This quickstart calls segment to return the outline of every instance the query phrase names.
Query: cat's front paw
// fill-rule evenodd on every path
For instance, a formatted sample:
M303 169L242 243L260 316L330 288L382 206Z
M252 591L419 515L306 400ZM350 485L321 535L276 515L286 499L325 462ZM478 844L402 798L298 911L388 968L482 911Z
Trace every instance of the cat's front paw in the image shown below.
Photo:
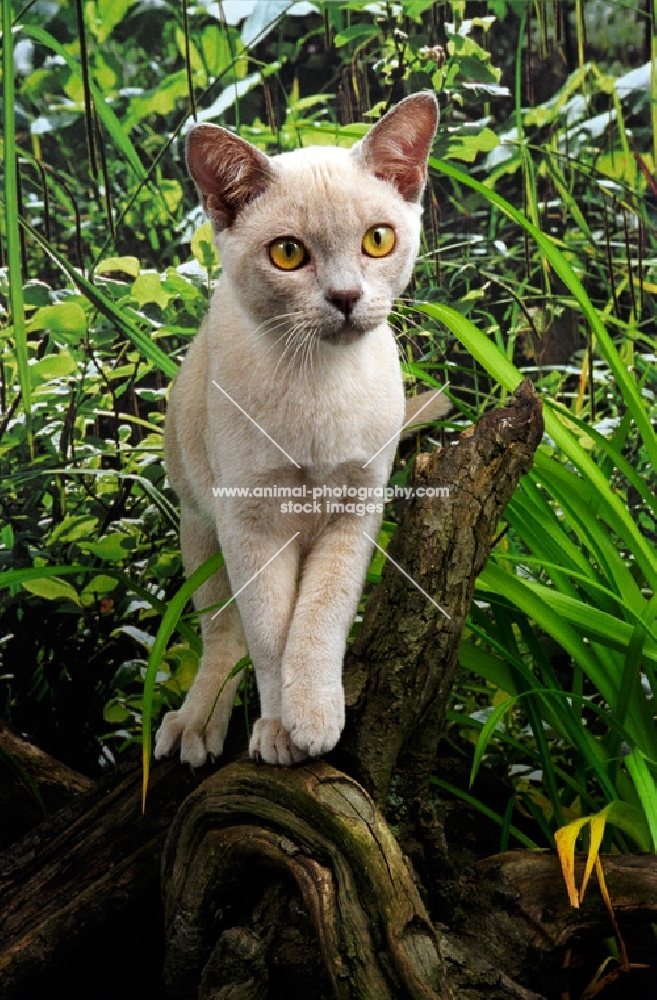
M295 685L291 685L283 690L282 720L295 745L312 756L318 756L328 752L334 748L339 739L345 724L345 712L344 693L342 687L325 689L310 694L301 692Z
M209 708L203 703L195 703L195 699L189 696L180 710L167 712L156 734L154 757L158 759L170 755L180 744L180 760L194 768L202 767L208 754L216 758L222 753L232 705L225 706L219 703L208 722Z
M261 759L270 764L284 766L290 766L303 760L307 757L307 753L294 744L289 735L279 719L265 719L261 718L255 723L249 747L250 756L257 759Z

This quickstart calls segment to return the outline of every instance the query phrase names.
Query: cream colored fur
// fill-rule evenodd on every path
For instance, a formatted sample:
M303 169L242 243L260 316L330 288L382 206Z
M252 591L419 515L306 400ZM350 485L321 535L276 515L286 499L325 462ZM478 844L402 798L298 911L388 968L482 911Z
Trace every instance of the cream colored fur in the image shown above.
M196 593L199 609L240 594L216 617L202 616L203 654L200 670L181 710L166 715L157 735L156 757L180 747L181 759L196 767L221 752L238 681L225 679L248 648L255 670L261 705L249 752L273 764L286 764L333 749L345 723L341 673L345 646L362 588L381 514L282 513L279 498L214 497L213 487L386 486L406 411L396 343L386 320L394 300L407 284L420 245L420 201L438 112L433 94L418 94L397 106L352 150L312 147L269 159L227 131L206 124L193 130L188 141L188 163L214 227L223 270L207 316L171 390L165 435L168 475L181 500L181 545L185 570L188 575L221 545L226 565ZM310 259L296 271L281 271L270 261L268 247L279 237L294 237L305 245ZM369 226L392 225L397 241L389 256L371 259L361 251L361 240ZM446 413L447 401L438 396L417 418L423 422Z

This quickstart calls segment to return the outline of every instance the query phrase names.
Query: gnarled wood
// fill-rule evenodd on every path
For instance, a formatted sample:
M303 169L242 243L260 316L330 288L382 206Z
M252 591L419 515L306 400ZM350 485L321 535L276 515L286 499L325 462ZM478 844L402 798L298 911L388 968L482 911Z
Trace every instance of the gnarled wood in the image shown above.
M202 780L171 761L154 769L150 790L149 807L144 817L141 813L141 772L138 766L125 769L110 780L98 782L94 788L41 824L0 857L0 996L8 1000L55 961L75 954L79 940L96 927L100 940L103 927L135 899L157 886L159 859L167 829L181 800Z
M505 406L486 412L476 425L464 431L457 445L417 457L414 486L447 488L450 495L432 498L416 497L407 501L388 553L437 604L433 604L388 561L380 585L368 603L359 635L345 661L345 686L347 698L347 725L333 762L358 778L379 805L385 801L394 770L403 771L401 794L408 800L425 794L443 724L448 699L458 668L457 652L477 579L487 560L500 517L521 476L529 470L543 431L541 403L528 379L522 383Z
M312 920L333 993L337 1000L436 1000L445 996L438 940L397 843L371 799L354 780L319 761L291 770L258 767L249 762L227 766L205 781L182 805L167 838L162 870L167 940L165 979L171 996L184 1000L207 995L198 983L209 977L218 991L221 973L216 958L228 949L225 933L238 934L241 950L253 960L246 963L240 996L266 996L266 977L256 943L244 928L238 930L215 916L228 906L244 873L273 869L289 877Z

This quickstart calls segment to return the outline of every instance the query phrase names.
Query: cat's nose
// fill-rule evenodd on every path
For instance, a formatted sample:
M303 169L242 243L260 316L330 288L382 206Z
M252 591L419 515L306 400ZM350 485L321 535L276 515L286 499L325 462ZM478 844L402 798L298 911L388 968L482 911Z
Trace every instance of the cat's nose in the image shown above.
M348 321L354 307L362 295L362 290L353 288L355 289L347 289L333 290L327 293L327 299L342 312Z

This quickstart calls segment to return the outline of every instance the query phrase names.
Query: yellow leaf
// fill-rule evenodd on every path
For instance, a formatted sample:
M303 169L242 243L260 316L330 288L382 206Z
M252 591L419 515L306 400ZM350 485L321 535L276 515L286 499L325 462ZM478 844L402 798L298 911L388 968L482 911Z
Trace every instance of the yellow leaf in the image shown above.
M586 888L595 863L598 861L600 845L601 845L607 818L607 807L597 814L590 817L590 837L589 848L586 866L579 895L580 902L583 901Z
M575 883L575 844L580 831L589 821L589 816L574 821L558 829L555 833L555 841L570 902L574 908L579 908L579 897Z

